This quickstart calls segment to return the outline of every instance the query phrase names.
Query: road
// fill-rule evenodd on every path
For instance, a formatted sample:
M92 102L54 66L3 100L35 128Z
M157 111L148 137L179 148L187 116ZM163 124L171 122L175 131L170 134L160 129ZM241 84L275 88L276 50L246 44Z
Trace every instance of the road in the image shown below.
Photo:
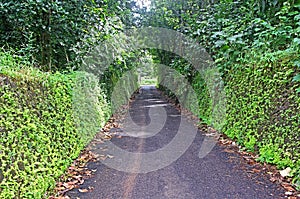
M267 177L262 174L253 175L248 173L242 161L242 157L237 154L228 152L225 147L218 144L203 158L199 158L199 152L205 138L205 135L198 130L196 134L189 132L195 129L193 122L183 115L172 105L153 87L144 87L142 93L136 96L135 100L131 104L127 117L124 121L123 129L119 129L117 133L123 137L117 136L113 137L109 143L94 145L93 152L100 154L106 153L111 155L111 157L103 161L92 162L87 166L91 169L97 169L95 175L86 181L78 188L82 189L90 187L95 188L91 191L86 193L80 193L77 188L67 193L70 198L93 199L199 199L203 198L238 199L280 198L284 192L279 186L270 182ZM180 130L180 124L184 122L184 128ZM106 147L110 149L106 151L100 151ZM186 150L184 145L189 143ZM172 142L179 137L179 141ZM183 133L181 137L177 134Z

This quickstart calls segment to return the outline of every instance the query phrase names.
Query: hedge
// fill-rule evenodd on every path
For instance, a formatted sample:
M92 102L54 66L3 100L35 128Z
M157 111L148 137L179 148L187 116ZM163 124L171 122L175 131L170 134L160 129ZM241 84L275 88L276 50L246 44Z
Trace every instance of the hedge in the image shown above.
M0 198L41 198L46 197L45 193L54 187L56 179L61 176L74 159L78 156L80 152L99 130L110 115L110 106L99 87L91 77L81 73L64 74L58 73L53 74L40 72L39 70L28 67L19 67L20 63L18 60L7 53L0 52L0 150Z
M280 169L284 169L289 166L292 169L291 176L295 185L300 189L300 100L300 93L296 91L300 86L299 82L293 80L296 74L299 74L300 68L294 64L299 56L297 51L285 52L275 54L269 53L262 55L260 51L252 49L242 61L233 61L226 63L222 61L217 63L221 69L223 64L227 64L227 68L223 75L224 87L226 94L226 118L220 131L233 139L245 150L255 152L259 156L258 161L270 163L276 165ZM198 106L189 107L189 110L199 117L205 124L212 125L212 101L210 97L210 93L205 82L200 74L195 72L193 78L189 81L197 95L198 101ZM177 85L180 95L189 95L189 93L184 93L186 88L181 88L179 84L183 85L182 80L178 81L178 78L160 71L158 80L161 82L166 78L170 85ZM171 66L185 75L184 70L189 63L176 58ZM162 85L158 85L171 97L179 97L169 89Z
M233 64L225 76L227 99L227 114L226 123L223 129L224 133L230 137L237 140L237 142L248 150L257 152L259 156L258 160L277 165L279 169L283 169L291 166L295 184L300 187L300 93L296 93L300 83L292 81L294 76L299 72L299 68L295 66L293 61L297 54L285 55L277 55L275 59L269 60L265 56L253 54L244 62Z

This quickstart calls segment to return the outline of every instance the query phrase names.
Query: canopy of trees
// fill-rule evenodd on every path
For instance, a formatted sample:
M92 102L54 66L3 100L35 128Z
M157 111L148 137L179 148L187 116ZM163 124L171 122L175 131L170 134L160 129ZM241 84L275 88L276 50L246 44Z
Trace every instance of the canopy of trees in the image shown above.
M300 98L300 0L292 0L151 0L151 5L144 7L133 0L94 0L88 1L66 0L51 0L47 1L33 0L14 1L10 0L1 0L0 5L0 85L0 103L4 104L0 117L0 189L10 198L40 198L46 190L53 188L54 179L68 166L71 160L64 161L63 156L74 158L89 140L91 136L85 137L85 141L79 141L74 125L78 125L70 112L72 88L77 77L82 77L78 71L92 53L102 53L103 49L114 48L116 53L111 55L98 54L103 57L111 56L114 60L105 71L101 71L99 85L95 86L98 102L92 105L98 112L95 117L103 123L110 113L111 94L115 85L125 72L141 66L143 62L164 64L176 70L185 77L197 93L198 103L191 110L206 124L213 126L211 94L201 74L186 60L173 53L156 49L149 49L126 51L130 46L126 39L114 36L127 30L145 27L160 27L177 31L197 41L209 54L221 73L227 97L226 121L220 130L234 140L245 149L258 153L260 161L275 164L281 169L288 167L292 168L293 183L300 188L300 118L299 114ZM41 145L48 147L57 162L53 161L50 166L44 162L38 162L42 157L46 157L48 152L34 148ZM24 166L28 158L23 156L27 154L37 154L35 158L37 171L32 168L26 170ZM161 70L154 71L146 64L140 71L146 76L158 75L158 79L163 79ZM49 119L53 108L58 108L53 113L58 120L66 119L67 125ZM56 148L51 145L55 141L65 143L70 151L62 151L62 145ZM125 86L132 87L136 85L129 81L138 81L136 70L132 79L129 78ZM57 136L51 141L48 131L57 126ZM25 151L19 154L11 146L23 146ZM17 171L25 176L21 181L13 178ZM40 101L33 93L40 93L44 102L37 106ZM44 144L37 141L39 135L44 136ZM18 140L25 130L24 143ZM170 90L161 86L171 96L175 96ZM47 113L43 121L40 116L44 110ZM100 64L93 61L93 68ZM60 140L60 135L69 141ZM18 96L24 96L23 102ZM174 84L179 84L174 77ZM69 135L64 132L74 132ZM25 186L33 183L32 187ZM42 173L36 178L37 173Z

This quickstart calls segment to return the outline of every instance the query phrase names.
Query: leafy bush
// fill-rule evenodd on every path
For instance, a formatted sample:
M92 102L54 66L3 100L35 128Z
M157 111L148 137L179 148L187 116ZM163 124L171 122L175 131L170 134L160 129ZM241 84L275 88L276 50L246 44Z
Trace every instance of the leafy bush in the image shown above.
M20 66L20 62L16 61L11 54L1 52L0 57L0 103L1 107L0 112L0 198L42 198L47 190L53 188L56 179L63 173L73 160L104 123L110 114L110 107L98 86L89 81L91 79L86 75L78 73L66 74L57 73L53 74L47 73L43 73L35 69ZM77 112L81 111L80 117L73 112ZM75 101L73 97L76 93Z
M280 169L289 166L295 168L296 163L300 156L299 130L300 120L299 116L300 96L296 92L296 88L300 85L292 82L293 77L298 70L289 59L283 58L269 62L256 59L254 57L242 63L233 65L226 78L226 89L228 101L227 122L224 128L224 132L229 136L236 139L240 144L246 146L247 150L258 151L260 156L259 160L277 164Z
M236 139L238 143L246 148L259 154L259 160L275 164L280 168L291 167L295 183L300 189L300 173L299 116L300 98L299 94L300 88L299 61L300 47L300 5L298 1L278 1L270 2L258 0L244 1L222 1L204 6L197 0L191 0L173 3L169 0L155 1L151 16L155 16L155 21L151 18L149 22L153 27L157 24L177 30L189 35L198 41L210 54L221 71L227 96L227 121L222 131L230 137ZM176 69L188 79L197 92L199 104L199 117L209 124L211 116L210 101L206 86L203 80L187 62L167 53L160 53L160 60L164 60L166 64Z

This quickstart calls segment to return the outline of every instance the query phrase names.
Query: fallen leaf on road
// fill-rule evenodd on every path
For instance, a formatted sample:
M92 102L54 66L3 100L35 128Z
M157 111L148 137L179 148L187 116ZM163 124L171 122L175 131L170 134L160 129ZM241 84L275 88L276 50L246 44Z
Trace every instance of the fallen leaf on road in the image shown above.
M285 188L283 189L287 190L288 192L292 192L296 191L295 188L294 188L288 183L283 182L283 183L280 184Z
M63 183L63 187L65 187L67 189L73 189L74 188L74 184L75 184L77 183L73 183L69 182L70 183Z
M275 182L277 179L278 178L272 177L270 179L271 182Z
M286 192L285 191L285 195L289 195L289 196L293 194L293 192L288 192L290 191Z
M106 160L107 156L103 155L101 155L97 158L103 161L104 160Z
M291 169L292 168L288 167L286 169L279 171L282 177L285 177L290 176Z
M70 197L68 196L57 196L59 197L50 196L49 199L70 199Z
M78 175L76 176L72 176L72 178L77 179L77 180L82 178L84 176Z
M107 157L111 159L115 157L111 155L107 155Z
M89 192L89 190L87 189L78 189L79 192L84 193Z
M254 169L256 168L252 169L252 172L255 173L259 173L261 171L258 169Z
M224 152L231 153L237 153L233 150L227 149L224 149Z

